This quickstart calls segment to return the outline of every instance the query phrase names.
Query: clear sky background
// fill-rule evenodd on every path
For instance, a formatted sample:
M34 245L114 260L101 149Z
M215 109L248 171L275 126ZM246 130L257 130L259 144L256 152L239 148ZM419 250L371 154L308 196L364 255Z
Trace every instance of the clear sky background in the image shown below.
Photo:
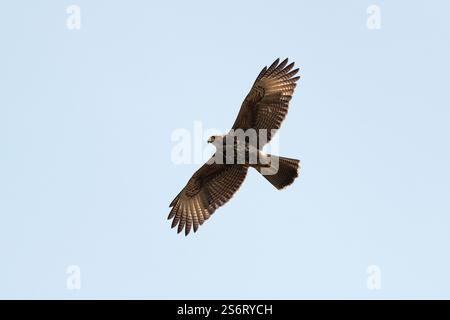
M0 8L0 298L377 298L450 298L450 125L449 75L450 71L450 7L447 1L91 1L54 1L4 1ZM200 164L176 165L171 161L172 132L180 127L192 131L195 121L201 121L204 127L225 130L232 125L242 101L261 68L279 57L288 57L298 64L302 76L279 135L281 155L302 159L301 177L289 188L279 192L256 172L250 172L238 194L198 230L187 238L170 229L168 205ZM68 30L66 8L73 3L81 7L81 30ZM381 30L367 29L367 8L374 3L381 9ZM81 290L67 288L67 268L73 264L81 269ZM381 289L369 290L367 267L377 265Z

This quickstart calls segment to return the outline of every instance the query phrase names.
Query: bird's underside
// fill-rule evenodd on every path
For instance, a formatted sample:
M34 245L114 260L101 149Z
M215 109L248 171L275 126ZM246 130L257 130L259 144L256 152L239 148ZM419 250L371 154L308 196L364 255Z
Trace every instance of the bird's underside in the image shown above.
M170 204L171 210L167 219L172 219L172 228L176 227L179 233L184 229L187 236L193 227L194 232L213 214L216 209L228 202L240 187L246 176L248 169L252 167L261 172L268 181L277 188L281 189L292 183L298 175L299 160L275 156L266 155L259 150L270 141L274 134L280 127L288 111L289 102L292 97L297 81L300 77L296 76L298 69L293 69L294 63L288 64L287 58L280 63L278 59L268 67L263 68L241 106L239 113L230 133L226 136L217 137L215 143L217 150L210 160L197 170L186 185ZM232 143L233 156L220 147L222 140L238 131L250 132L255 131L257 136L256 143L242 140L241 143Z

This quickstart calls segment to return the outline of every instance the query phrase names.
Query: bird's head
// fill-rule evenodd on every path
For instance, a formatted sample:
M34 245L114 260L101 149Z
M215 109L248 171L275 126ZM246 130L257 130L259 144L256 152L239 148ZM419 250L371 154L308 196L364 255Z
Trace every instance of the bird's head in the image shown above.
M217 140L215 139L218 138L218 136L214 136L214 135L210 137L209 138L207 142L209 143L213 143Z
M224 140L225 136L219 135L213 135L208 139L208 143L212 144L213 145L217 148L222 148L223 144L224 144Z

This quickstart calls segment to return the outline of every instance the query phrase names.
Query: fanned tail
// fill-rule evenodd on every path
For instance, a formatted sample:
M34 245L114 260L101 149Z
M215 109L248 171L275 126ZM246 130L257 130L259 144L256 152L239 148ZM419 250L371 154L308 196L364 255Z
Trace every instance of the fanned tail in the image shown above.
M300 165L300 160L270 155L270 167L255 167L272 185L278 189L282 189L289 185L293 183L296 178L298 177Z

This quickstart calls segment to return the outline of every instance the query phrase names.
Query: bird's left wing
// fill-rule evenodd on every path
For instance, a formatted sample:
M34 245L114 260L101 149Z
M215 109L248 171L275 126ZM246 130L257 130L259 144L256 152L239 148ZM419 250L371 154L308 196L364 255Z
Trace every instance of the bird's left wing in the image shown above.
M254 83L250 91L243 102L240 110L232 129L255 129L258 134L261 129L267 130L267 143L272 137L272 130L276 130L280 128L282 122L285 118L288 111L289 101L291 100L297 81L300 77L296 76L298 69L292 70L294 63L287 65L288 58L281 62L277 59L268 68L266 67L261 71Z
M244 180L248 171L248 167L244 165L232 165L212 163L208 161L193 175L187 184L172 202L169 206L173 208L169 214L168 219L173 219L172 224L172 228L178 226L178 234L185 228L185 234L188 235L192 227L197 231L198 227L213 214L216 209L228 202L239 188Z

